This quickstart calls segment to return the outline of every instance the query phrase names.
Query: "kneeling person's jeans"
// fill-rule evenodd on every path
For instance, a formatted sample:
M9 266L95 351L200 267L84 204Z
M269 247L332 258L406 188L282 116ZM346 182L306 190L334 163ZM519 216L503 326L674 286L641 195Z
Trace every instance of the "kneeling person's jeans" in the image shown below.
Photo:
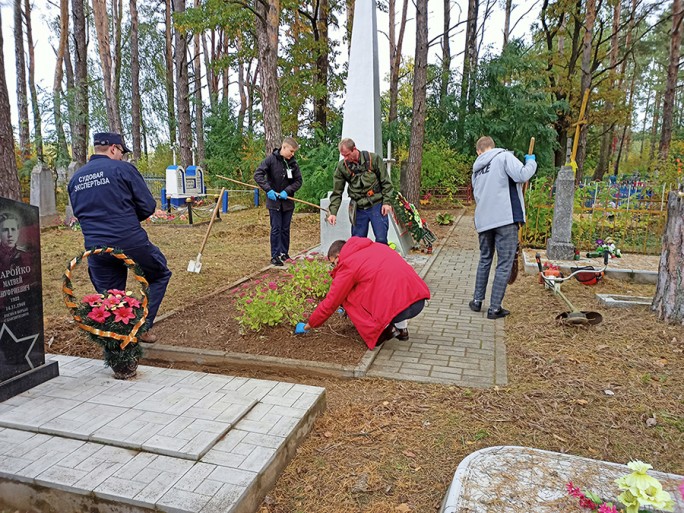
M389 221L388 216L382 216L382 201L367 209L358 209L356 213L356 223L352 227L352 236L368 237L369 222L371 224L376 242L387 244L388 240L387 236L389 227Z
M415 302L405 309L403 310L392 319L391 323L395 325L397 328L402 329L406 328L407 324L406 321L418 315L423 309L425 305L425 299L420 300Z

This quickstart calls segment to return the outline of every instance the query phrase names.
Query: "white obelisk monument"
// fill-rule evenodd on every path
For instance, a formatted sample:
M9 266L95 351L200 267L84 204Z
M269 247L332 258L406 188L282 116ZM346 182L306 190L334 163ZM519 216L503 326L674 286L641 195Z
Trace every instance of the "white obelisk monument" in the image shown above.
M377 28L375 0L356 0L355 5L343 117L342 138L352 138L359 150L366 150L382 156L383 152L382 141ZM351 235L351 225L348 213L350 200L345 189L341 205L337 215L337 224L333 226L327 223L325 212L321 211L320 223L321 237L321 252L326 253L331 243L340 239L347 240ZM390 214L388 240L397 244L397 248L405 255L413 244L409 233L402 232ZM322 207L328 208L330 202L328 198L319 201ZM370 226L369 237L374 238Z

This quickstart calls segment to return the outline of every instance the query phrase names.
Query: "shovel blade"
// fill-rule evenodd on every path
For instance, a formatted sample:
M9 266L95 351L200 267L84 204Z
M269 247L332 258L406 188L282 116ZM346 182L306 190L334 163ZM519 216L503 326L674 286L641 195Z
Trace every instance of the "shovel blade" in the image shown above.
M202 265L201 260L201 256L199 253L196 260L190 260L188 266L187 271L189 272L200 273Z

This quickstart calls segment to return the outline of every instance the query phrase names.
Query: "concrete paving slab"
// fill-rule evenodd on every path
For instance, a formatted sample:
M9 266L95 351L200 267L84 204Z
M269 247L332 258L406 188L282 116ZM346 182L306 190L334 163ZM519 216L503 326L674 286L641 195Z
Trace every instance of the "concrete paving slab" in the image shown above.
M325 389L312 386L141 366L135 380L121 381L111 379L111 372L98 361L50 354L46 360L56 360L66 373L51 381L49 387L38 387L2 403L8 407L0 411L0 484L0 505L22 510L40 509L41 500L60 505L60 510L76 511L95 508L102 513L165 511L183 513L251 513L255 510L312 426L315 418L325 408ZM94 393L86 393L83 381L95 384Z
M371 376L431 383L442 383L473 387L490 387L507 384L507 376L503 320L494 321L486 319L486 303L482 312L472 312L467 305L472 298L479 255L472 217L461 216L456 221L448 236L443 240L430 261L424 265L420 274L431 289L432 298L418 317L409 322L410 340L402 342L397 340L386 341L366 375ZM450 242L458 239L458 246ZM491 284L495 266L492 266Z

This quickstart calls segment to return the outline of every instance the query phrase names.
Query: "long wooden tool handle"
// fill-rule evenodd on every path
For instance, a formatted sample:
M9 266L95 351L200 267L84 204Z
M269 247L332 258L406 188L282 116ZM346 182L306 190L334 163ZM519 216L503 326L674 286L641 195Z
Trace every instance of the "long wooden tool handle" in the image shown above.
M201 246L199 253L200 255L203 251L209 236L210 231L219 209L221 205L223 195L225 191L225 187L222 189L213 212L209 223L208 228Z
M529 148L528 155L532 155L534 150L535 141L535 137L531 137L529 145Z
M216 177L230 181L240 185L250 187L254 189L260 189L260 187L247 183L243 182L227 177L220 175L215 175ZM304 204L317 208L325 212L329 212L328 210L320 206L310 202L289 196L287 199Z

